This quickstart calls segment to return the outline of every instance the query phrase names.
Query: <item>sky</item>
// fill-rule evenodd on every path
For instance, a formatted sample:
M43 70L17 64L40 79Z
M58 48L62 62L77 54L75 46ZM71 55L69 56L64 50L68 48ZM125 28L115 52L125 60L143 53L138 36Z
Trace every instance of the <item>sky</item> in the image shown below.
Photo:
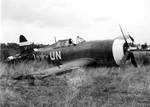
M1 26L0 43L14 42L18 43L20 34L25 35L28 41L37 43L50 44L54 43L54 36L57 40L71 38L75 41L77 36L81 37L88 41L92 40L96 40L113 39L117 37L122 35L120 30L118 24L122 24L121 25L125 34L129 34L134 37L136 43L146 43L150 44L150 0L1 0L1 21L0 19Z

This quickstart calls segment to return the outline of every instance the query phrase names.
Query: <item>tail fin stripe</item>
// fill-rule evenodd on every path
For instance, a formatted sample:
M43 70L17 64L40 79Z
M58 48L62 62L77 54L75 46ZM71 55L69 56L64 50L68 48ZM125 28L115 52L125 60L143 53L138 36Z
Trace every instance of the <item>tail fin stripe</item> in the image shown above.
M29 42L21 42L20 41L19 46L24 46L31 45L31 43Z

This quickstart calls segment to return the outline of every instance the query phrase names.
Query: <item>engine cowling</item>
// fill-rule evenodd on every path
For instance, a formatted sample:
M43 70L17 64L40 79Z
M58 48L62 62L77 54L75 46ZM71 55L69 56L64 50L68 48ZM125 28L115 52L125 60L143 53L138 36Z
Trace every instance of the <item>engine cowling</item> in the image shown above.
M113 53L113 56L115 61L117 65L120 65L121 63L122 58L123 60L124 54L124 50L123 46L124 48L123 44L124 46L124 41L120 39L115 39L113 43L112 49Z

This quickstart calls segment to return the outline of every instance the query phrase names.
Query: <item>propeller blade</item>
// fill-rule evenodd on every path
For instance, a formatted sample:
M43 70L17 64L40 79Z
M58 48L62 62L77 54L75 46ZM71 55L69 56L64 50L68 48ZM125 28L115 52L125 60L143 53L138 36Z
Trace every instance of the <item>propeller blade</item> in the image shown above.
M124 33L120 24L119 25L121 31L126 44L127 44L128 47L128 43L125 37Z
M130 36L132 35L129 34L128 35L132 42L134 42L134 38Z
M131 51L130 54L129 54L131 59L131 63L135 66L133 67L137 67L137 64L133 53Z
M137 67L137 64L133 53L129 51L128 50L128 55L127 60L131 60L131 64L132 63L134 67Z
M137 64L133 53L129 51L127 51L121 61L121 65L126 63L127 60L131 60L132 65L135 67L137 67Z

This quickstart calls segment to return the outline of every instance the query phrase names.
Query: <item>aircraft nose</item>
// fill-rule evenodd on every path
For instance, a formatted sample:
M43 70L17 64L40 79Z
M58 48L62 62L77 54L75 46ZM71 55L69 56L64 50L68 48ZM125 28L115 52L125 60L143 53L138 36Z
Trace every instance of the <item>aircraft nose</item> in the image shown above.
M121 63L122 58L123 60L124 53L123 44L124 46L124 41L119 39L115 39L113 43L112 50L113 56L115 61L117 65L120 65Z

